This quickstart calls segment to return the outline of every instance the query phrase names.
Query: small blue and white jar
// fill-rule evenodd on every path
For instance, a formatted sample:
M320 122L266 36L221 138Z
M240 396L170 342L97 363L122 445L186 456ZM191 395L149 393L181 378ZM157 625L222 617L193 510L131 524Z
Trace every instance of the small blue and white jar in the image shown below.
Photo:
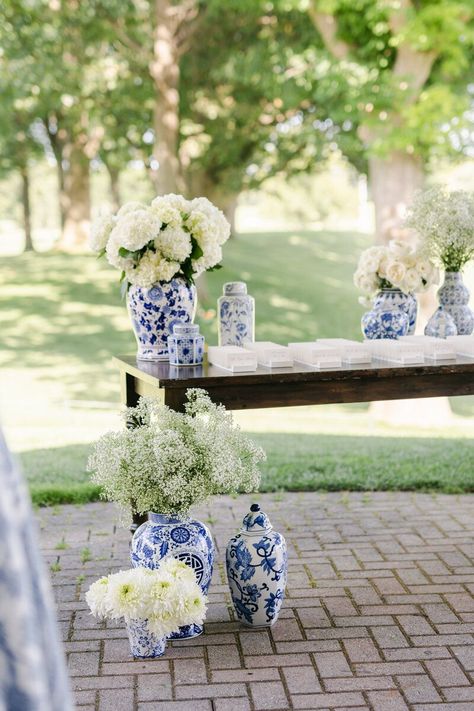
M154 284L150 289L132 285L127 292L127 305L138 346L137 359L147 361L159 361L168 360L168 338L171 334L174 325L178 323L192 323L195 314L197 297L195 286L187 284L184 279L177 277L168 282L161 282Z
M204 352L204 336L199 334L199 325L195 324L174 324L172 333L168 338L168 343L169 359L170 365L179 366L193 366L202 364Z
M242 527L239 533L229 541L226 551L226 566L228 582L237 618L245 625L253 627L270 627L276 622L284 599L287 576L287 547L284 537L274 530L267 515L261 510L259 504L252 504L250 511L244 518Z
M255 299L247 293L247 285L243 282L230 282L223 285L223 294L218 300L218 340L219 346L231 345L236 346L243 346L245 341L255 342Z
M198 521L163 515L150 512L147 519L135 532L132 538L130 554L133 567L146 567L152 569L158 569L163 558L170 556L184 562L193 569L197 582L206 596L211 582L214 562L215 548L210 531L204 524ZM203 627L195 624L181 627L179 632L170 635L170 639L186 639L200 635L203 631Z
M148 619L135 619L133 620L126 620L126 626L129 639L131 652L134 658L154 658L162 656L165 652L167 640L167 637L159 637L148 629Z
M426 336L446 339L449 336L453 336L457 335L457 329L454 321L452 317L444 308L440 306L431 317L427 323L424 330L424 335Z
M385 338L396 339L406 335L412 335L415 330L417 311L417 301L413 294L406 294L398 289L382 289L375 297L372 309L364 314L361 321L362 332L367 339L381 339Z
M469 306L470 292L463 282L462 276L462 272L446 272L444 282L438 292L438 296L441 307L450 314L456 326L457 331L457 335L470 335L474 329L474 313Z

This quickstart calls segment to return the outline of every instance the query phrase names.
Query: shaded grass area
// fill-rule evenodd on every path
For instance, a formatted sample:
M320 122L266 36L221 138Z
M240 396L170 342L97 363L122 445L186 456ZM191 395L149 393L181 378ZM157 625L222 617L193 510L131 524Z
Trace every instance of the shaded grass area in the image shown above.
M268 460L262 467L262 492L289 491L341 491L345 490L366 491L396 490L453 493L474 492L474 441L467 439L446 439L285 434L264 433L251 435L267 451ZM101 490L92 484L85 468L90 445L70 445L70 446L24 452L20 457L29 482L33 502L38 505L51 505L59 503L81 503L97 500Z

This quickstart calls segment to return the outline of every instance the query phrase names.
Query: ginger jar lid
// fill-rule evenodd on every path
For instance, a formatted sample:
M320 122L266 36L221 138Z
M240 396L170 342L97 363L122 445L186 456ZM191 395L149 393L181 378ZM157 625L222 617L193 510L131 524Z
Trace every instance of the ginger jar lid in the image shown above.
M190 323L175 323L173 327L173 335L182 336L195 336L199 335L199 325Z
M238 295L247 294L247 286L245 282L228 282L223 285L223 295Z
M255 503L251 505L249 513L247 513L243 520L241 532L253 535L259 535L263 532L269 531L273 527L268 517L260 508L259 504Z

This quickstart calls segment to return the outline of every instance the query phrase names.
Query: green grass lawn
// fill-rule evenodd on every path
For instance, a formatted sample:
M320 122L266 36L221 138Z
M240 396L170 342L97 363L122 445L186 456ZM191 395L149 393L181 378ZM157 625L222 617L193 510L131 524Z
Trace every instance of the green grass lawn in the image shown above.
M97 489L89 484L85 464L92 440L115 424L115 412L118 401L118 377L110 361L114 354L134 352L135 344L124 305L120 299L116 272L92 256L46 253L2 258L0 266L0 323L0 413L13 449L19 453L36 502L82 501L97 497ZM263 473L263 490L295 489L430 489L448 491L469 491L474 488L473 450L469 435L469 421L460 417L441 438L427 432L393 431L371 424L366 405L306 409L304 418L297 411L259 412L256 437L269 453ZM284 342L342 335L358 338L361 312L351 277L359 252L371 242L367 235L323 232L290 233L241 235L226 245L224 269L208 276L200 300L198 319L209 343L217 342L215 306L224 281L245 280L257 303L257 339ZM452 404L458 417L474 414L473 398L456 398ZM254 429L249 415L239 419L245 429ZM294 419L305 426L291 425Z

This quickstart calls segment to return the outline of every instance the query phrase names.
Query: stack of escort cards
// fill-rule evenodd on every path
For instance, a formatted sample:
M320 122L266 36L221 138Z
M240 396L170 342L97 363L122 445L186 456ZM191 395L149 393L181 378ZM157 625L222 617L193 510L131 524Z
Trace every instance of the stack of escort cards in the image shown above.
M290 352L295 361L316 368L342 368L342 358L339 349L325 345L319 342L298 342L296 343L289 343L288 346Z
M411 344L419 346L423 351L425 358L436 362L456 359L456 353L452 344L445 340L439 338L420 335L402 336L399 341L404 344Z
M447 341L453 348L456 354L462 356L466 356L474 359L474 335L458 335L456 336L448 336Z
M372 360L372 355L368 347L363 343L353 340L341 338L326 338L322 339L318 339L316 343L335 348L341 356L343 362L349 364L370 364Z
M424 364L424 351L422 346L414 343L405 343L401 340L387 339L374 339L376 340L365 339L365 343L374 357L381 360L389 361L401 364Z
M293 365L293 358L288 347L282 346L272 342L266 341L262 342L244 342L244 348L251 351L256 354L257 360L259 365L269 368L291 368Z
M251 372L257 370L257 355L253 352L237 346L208 346L208 362L219 367L234 373L243 372Z

